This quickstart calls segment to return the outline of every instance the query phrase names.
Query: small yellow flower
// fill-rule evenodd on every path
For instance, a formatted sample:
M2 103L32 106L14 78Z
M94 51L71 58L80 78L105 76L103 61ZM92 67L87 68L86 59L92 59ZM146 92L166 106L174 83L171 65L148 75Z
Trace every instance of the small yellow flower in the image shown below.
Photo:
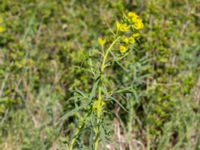
M129 26L126 24L121 23L117 21L116 24L117 30L118 30L122 32L127 32L129 30Z
M129 38L125 36L123 38L122 36L122 41L126 43L127 45L129 42Z
M131 35L133 36L132 37L136 38L140 36L140 34L139 33L135 33Z
M140 19L140 18L137 14L133 12L130 12L126 15L128 16L128 20L132 23L134 24L136 22L138 22L136 21Z
M119 49L121 53L125 53L127 50L127 48L125 46L121 45L120 44Z
M136 13L132 12L128 12L127 17L128 15L128 18L132 20L136 20L140 18L139 17Z
M133 28L137 30L140 30L144 28L144 25L141 19L138 19L138 20L134 22Z
M98 42L101 47L105 47L104 46L106 42L106 39L100 38L98 38Z
M5 26L1 26L0 24L0 33L5 31L6 30Z
M134 44L136 42L134 38L132 37L129 38L129 43Z

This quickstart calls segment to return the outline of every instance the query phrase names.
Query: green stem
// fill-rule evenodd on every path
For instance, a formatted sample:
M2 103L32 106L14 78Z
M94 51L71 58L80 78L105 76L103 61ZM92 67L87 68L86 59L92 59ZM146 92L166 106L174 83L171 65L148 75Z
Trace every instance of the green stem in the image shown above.
M82 128L83 128L84 124L83 122L80 126L79 128L78 126L78 130L77 128L75 135L72 140L69 147L69 150L73 150L73 146L76 140L77 136ZM84 122L85 122L85 121L84 120Z
M95 150L98 150L99 140L99 125L101 114L103 101L102 98L102 90L101 85L99 85L98 92L98 108L99 108L101 109L97 110L97 125L98 125L96 129L95 140ZM105 56L104 54L103 60L101 66L101 72L103 75L104 70L106 66L105 66L107 59L108 56L113 47L117 42L120 38L121 37L117 37L111 44L106 51Z
M95 150L98 150L98 146L99 142L98 133L97 132L99 132L99 127L98 127L96 133L95 148Z
M98 139L99 133L99 125L101 114L102 105L101 107L102 103L102 95L101 86L99 86L98 91L98 108L101 108L97 110L97 126L95 136L95 150L98 150L99 138Z
M104 68L105 70L105 65L108 55L112 48L115 44L120 38L120 36L118 37L114 40L106 51L105 56L104 54L103 61L101 67L101 71L103 74Z

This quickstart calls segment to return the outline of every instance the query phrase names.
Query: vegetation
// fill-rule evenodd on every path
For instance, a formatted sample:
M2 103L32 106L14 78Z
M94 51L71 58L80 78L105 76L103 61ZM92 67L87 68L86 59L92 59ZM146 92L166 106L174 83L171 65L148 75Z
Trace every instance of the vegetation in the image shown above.
M199 12L200 4L198 0L84 0L1 0L0 5L0 149L7 150L94 150L141 150L176 150L200 150L200 56L200 34L199 30L200 24Z

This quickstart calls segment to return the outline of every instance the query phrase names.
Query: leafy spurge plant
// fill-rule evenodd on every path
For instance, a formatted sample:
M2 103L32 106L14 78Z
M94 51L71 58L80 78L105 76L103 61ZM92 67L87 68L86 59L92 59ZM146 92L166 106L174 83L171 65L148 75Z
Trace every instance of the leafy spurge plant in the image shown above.
M106 88L105 82L106 78L106 73L107 75L106 68L109 66L111 59L109 59L111 53L114 51L114 53L119 53L120 58L124 58L126 53L130 48L132 46L136 43L136 39L140 36L139 32L144 26L143 22L137 14L133 12L128 12L127 14L123 14L121 20L116 21L116 26L115 31L113 35L113 37L100 38L99 37L98 42L101 48L100 52L102 57L99 59L101 65L100 66L96 72L99 72L94 84L93 93L95 92L96 97L92 97L92 98L91 102L87 105L89 105L88 113L79 121L79 125L72 140L70 144L70 150L72 150L75 144L79 137L80 133L85 127L89 121L90 116L95 116L95 120L92 124L94 133L93 141L94 141L93 149L98 150L99 146L100 136L100 129L102 128L102 124L104 116L104 112L106 112L106 101L105 97L102 92L103 88ZM118 52L113 50L118 49ZM109 38L109 41L105 40Z

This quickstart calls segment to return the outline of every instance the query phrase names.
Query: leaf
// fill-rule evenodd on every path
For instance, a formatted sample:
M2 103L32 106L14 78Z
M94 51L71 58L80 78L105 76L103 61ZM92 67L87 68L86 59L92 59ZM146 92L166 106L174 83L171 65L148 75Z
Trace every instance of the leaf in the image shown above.
M100 76L99 76L94 83L93 86L92 90L89 96L89 100L91 103L92 100L95 96L97 88L98 85L100 80Z
M110 99L116 102L124 111L128 112L128 110L117 100L113 97L110 97Z

